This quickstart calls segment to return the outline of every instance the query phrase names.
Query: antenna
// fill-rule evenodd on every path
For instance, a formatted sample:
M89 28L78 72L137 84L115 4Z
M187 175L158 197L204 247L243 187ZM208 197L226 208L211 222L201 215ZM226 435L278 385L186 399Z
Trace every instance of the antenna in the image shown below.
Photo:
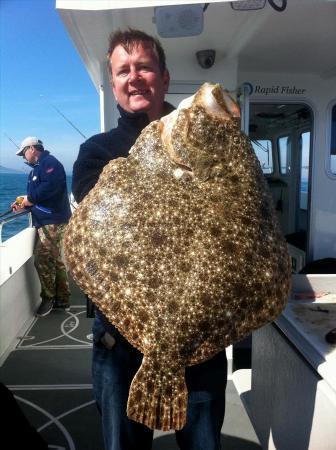
M14 144L17 149L21 148L18 146L20 145L17 145L15 141L5 133L4 134L8 139L9 140Z
M40 94L40 97L43 97L48 104L60 115L78 132L84 139L88 139L87 138L71 121L54 105L42 94Z

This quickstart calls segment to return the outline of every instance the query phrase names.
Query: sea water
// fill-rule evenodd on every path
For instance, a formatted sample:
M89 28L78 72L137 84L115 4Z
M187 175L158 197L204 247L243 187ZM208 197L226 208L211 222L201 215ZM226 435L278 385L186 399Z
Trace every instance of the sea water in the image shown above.
M13 203L18 196L26 195L27 182L28 174L0 173L0 214L9 210L11 203ZM29 226L29 215L24 215L23 217L19 217L11 222L3 224L2 231L2 242L13 236L28 226ZM71 176L67 175L67 187L69 194L71 189ZM14 213L5 216L6 218L10 216L14 217Z

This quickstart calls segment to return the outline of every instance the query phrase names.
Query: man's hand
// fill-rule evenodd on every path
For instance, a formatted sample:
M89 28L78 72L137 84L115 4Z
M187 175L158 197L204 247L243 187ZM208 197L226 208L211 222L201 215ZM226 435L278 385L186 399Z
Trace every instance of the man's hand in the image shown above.
M12 210L18 212L16 211L20 211L23 209L27 207L33 206L33 202L32 204L27 198L27 196L20 196L16 198L15 203L14 201L11 205Z

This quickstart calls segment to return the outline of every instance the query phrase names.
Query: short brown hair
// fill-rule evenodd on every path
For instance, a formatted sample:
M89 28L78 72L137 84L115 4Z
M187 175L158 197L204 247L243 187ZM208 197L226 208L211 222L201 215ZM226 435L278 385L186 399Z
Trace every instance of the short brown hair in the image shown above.
M163 74L166 69L166 60L164 51L162 46L159 40L139 30L130 28L124 31L118 30L110 34L109 41L109 47L107 55L108 67L109 74L112 75L112 70L111 65L110 58L115 48L120 44L129 54L137 46L144 43L149 44L152 48L154 52L157 57L161 73Z

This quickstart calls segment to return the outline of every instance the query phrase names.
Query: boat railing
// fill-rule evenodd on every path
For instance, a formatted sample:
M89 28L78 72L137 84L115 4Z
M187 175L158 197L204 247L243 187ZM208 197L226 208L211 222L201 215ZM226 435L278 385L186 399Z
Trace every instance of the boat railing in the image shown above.
M0 244L3 243L2 235L2 231L3 225L4 225L12 221L16 220L20 217L27 215L29 215L28 218L28 226L32 228L32 217L30 208L20 212L14 212L16 213L9 214L5 217L0 219Z

